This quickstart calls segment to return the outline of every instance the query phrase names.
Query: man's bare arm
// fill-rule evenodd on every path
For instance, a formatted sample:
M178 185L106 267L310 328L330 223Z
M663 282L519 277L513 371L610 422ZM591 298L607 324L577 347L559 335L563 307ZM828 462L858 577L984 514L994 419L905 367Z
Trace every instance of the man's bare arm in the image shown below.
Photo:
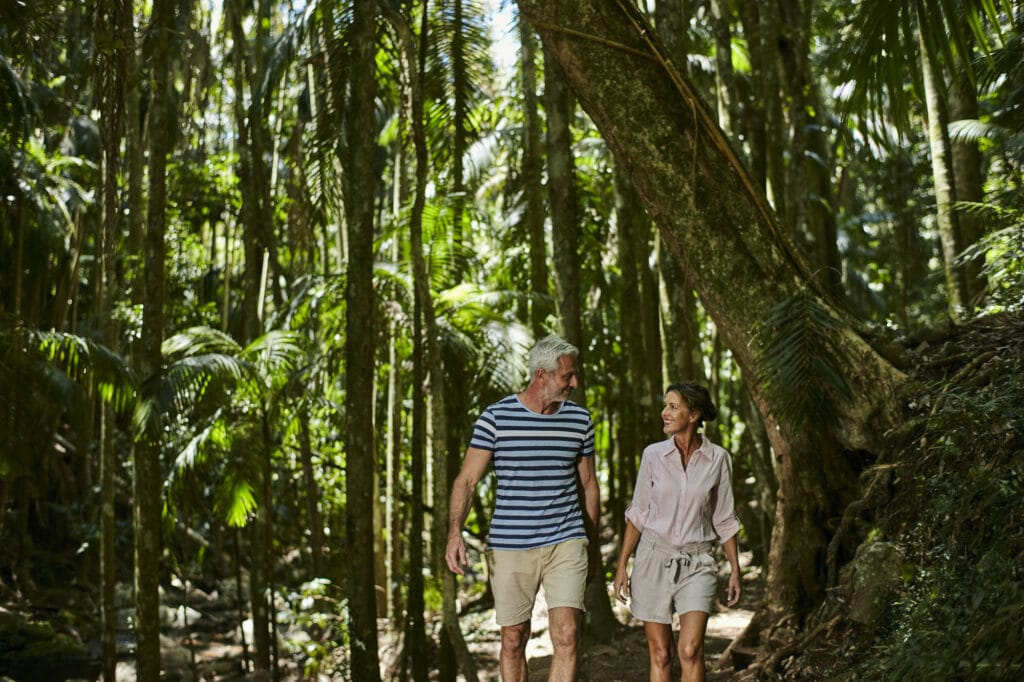
M577 467L583 495L585 523L590 543L589 551L590 559L590 578L594 577L599 568L600 558L600 490L596 474L594 457L581 457Z
M449 523L448 540L445 557L449 570L464 576L464 567L467 563L465 547L462 536L462 529L469 511L476 485L486 472L493 453L478 448L470 447L467 451L460 471L453 483L449 504Z

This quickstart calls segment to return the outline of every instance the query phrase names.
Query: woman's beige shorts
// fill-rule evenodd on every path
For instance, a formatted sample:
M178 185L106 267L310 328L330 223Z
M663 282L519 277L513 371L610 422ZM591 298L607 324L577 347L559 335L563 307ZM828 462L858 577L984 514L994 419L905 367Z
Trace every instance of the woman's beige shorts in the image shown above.
M712 543L696 543L678 548L657 542L642 534L637 549L630 581L630 611L640 621L672 624L674 615L694 611L710 613L717 586L717 564L711 552Z
M500 626L516 625L530 619L539 587L543 585L548 608L569 607L584 610L584 593L588 569L587 539L571 539L550 546L521 550L489 549L487 554L495 603L496 622Z

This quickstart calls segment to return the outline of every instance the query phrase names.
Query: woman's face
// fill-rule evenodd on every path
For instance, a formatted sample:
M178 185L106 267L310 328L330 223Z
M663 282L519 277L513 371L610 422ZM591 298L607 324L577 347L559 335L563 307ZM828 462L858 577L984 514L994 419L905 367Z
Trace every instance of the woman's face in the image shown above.
M675 391L670 391L665 394L663 409L661 413L664 433L668 435L674 435L696 425L700 413L692 411L679 393Z

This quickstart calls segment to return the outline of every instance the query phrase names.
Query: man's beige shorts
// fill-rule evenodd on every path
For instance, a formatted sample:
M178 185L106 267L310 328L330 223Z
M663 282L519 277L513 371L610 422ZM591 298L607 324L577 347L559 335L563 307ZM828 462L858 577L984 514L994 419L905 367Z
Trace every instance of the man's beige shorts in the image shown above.
M678 547L665 545L649 538L647 534L642 534L637 548L630 580L630 611L640 621L672 624L674 615L694 611L710 613L717 586L717 564L711 552L713 543L695 543Z
M495 604L496 621L499 626L517 625L530 619L539 587L543 585L548 608L569 607L584 610L584 597L588 568L587 539L570 539L554 545L522 550L489 549L487 555Z

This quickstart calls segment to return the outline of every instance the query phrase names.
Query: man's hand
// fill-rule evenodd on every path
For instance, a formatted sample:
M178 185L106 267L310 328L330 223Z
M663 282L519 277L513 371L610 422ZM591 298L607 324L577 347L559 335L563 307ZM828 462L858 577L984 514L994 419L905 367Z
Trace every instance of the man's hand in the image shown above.
M464 568L468 563L464 541L460 533L454 533L449 535L445 556L445 558L448 568L454 573L465 576Z

